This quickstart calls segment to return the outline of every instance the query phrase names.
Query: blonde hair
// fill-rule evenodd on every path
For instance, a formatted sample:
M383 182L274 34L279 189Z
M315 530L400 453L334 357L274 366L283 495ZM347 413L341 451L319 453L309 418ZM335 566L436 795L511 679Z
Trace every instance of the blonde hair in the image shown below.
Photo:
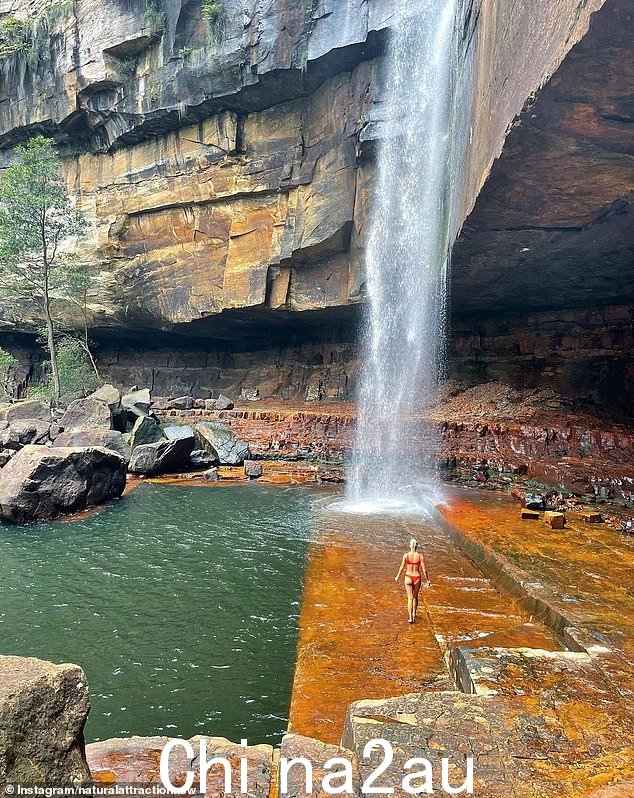
M414 551L417 549L418 545L418 541L414 538L412 538L409 543L410 551Z

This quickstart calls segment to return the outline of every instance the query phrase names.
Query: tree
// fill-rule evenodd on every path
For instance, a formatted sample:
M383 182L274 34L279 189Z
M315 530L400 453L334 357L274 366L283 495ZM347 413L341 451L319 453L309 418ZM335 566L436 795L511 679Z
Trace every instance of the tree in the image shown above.
M73 294L73 275L77 267L72 257L62 249L63 240L83 234L86 224L81 215L73 209L70 198L60 175L60 161L52 141L42 136L37 136L17 148L17 161L3 171L0 186L0 297L10 298L19 303L37 303L46 324L46 337L51 366L55 399L59 398L61 391L53 316L51 306L53 295L58 292Z
M9 396L10 392L9 384L10 382L11 370L18 365L18 360L9 352L0 347L0 399Z

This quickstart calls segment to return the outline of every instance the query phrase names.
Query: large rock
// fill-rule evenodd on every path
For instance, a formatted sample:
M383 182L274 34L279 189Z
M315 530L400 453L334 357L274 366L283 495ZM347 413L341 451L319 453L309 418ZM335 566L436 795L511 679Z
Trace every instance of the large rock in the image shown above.
M167 406L171 409L184 410L189 410L193 408L194 404L194 398L188 395L178 397L170 400Z
M151 395L149 389L145 388L136 390L122 396L121 401L122 407L127 411L129 415L138 417L148 415L151 404Z
M159 441L164 437L160 426L156 420L149 416L138 416L135 422L132 430L129 435L129 443L131 448L134 449L138 446L148 444L155 443Z
M220 394L218 398L215 401L215 409L219 411L230 410L234 408L234 402L223 394Z
M116 387L110 384L104 384L87 397L107 404L113 414L117 412L121 406L121 393Z
M25 400L4 407L0 409L0 421L5 421L10 424L15 421L22 420L30 420L34 419L42 421L51 421L51 413L49 404L42 400Z
M193 440L188 438L176 440L167 440L138 446L133 450L128 469L132 472L150 476L163 473L184 471L190 467L190 456L193 449Z
M18 450L26 445L43 443L48 439L50 422L34 419L29 420L20 420L14 421L4 429L0 430L0 448Z
M57 665L32 658L0 656L0 793L10 795L5 785L38 786L79 786L88 782L90 776L84 753L83 729L90 707L90 700L85 675L79 666L69 664Z
M53 445L55 447L99 447L111 450L122 456L128 463L131 455L131 449L126 442L123 434L119 431L100 428L93 428L91 429L82 429L66 431L59 434L55 439Z
M77 512L91 506L97 505L121 495L125 487L126 477L126 463L124 458L112 451L99 447L81 448L50 448L30 445L23 448L3 469L0 484L0 519L18 523L51 519L61 514Z
M217 422L202 422L195 427L203 447L216 456L220 464L227 465L238 465L244 462L250 455L248 444L241 440L225 426Z
M112 429L112 413L108 404L100 400L88 397L72 401L58 423L65 431L98 427L106 429Z
M163 435L169 440L179 440L190 439L195 442L195 431L190 425L171 425L163 428Z
M263 468L261 463L257 461L249 460L244 461L244 474L250 478L258 478L262 476L263 472Z

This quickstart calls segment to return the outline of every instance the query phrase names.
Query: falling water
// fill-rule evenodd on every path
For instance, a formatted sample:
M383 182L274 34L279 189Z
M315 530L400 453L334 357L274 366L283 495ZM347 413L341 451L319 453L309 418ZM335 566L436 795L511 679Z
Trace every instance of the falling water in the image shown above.
M366 255L367 291L366 329L363 344L356 441L347 499L350 506L379 509L412 504L413 483L432 473L435 446L428 436L422 445L420 415L436 389L444 355L448 260L453 224L451 187L458 177L456 152L462 139L453 128L456 117L456 6L459 0L400 0L386 61L386 123L378 158L378 173Z

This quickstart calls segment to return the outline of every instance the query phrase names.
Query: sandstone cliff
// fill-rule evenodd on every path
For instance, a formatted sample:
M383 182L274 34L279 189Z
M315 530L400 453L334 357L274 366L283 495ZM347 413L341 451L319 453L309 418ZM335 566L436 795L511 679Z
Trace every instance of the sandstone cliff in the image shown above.
M101 278L92 303L97 326L166 327L232 308L310 309L344 305L362 296L364 228L373 175L372 142L381 131L381 49L393 10L393 0L265 0L227 0L205 4L195 0L79 0L73 4L44 0L10 0L0 9L29 27L37 63L21 49L3 55L0 139L8 162L11 146L36 129L54 134L65 152L69 184L92 225L83 255L92 259ZM460 221L470 210L510 125L529 93L541 85L587 28L589 17L604 2L516 3L463 1L457 21L463 113L471 118L465 131L466 175L460 194Z
M54 134L64 155L69 185L91 225L82 255L93 264L97 277L90 301L95 336L111 349L184 349L183 339L199 339L193 348L260 351L334 337L345 342L354 337L355 306L364 296L363 254L382 111L382 55L396 0L189 0L80 0L52 3L48 0L3 0L0 4L0 43L3 21L18 20L31 44L29 51L0 47L0 164L11 162L13 146L35 130ZM457 74L464 89L457 97L467 124L457 150L464 151L465 175L458 192L459 225L470 213L510 130L512 136L461 237L454 258L453 314L459 321L456 347L470 358L461 374L479 374L495 361L488 374L521 384L524 363L512 362L499 335L487 344L487 360L473 354L472 341L501 314L517 314L506 322L509 337L521 335L522 314L632 302L634 291L624 263L630 250L631 137L627 107L631 77L626 0L543 1L461 0L457 23ZM349 355L346 343L337 368L335 395L344 395L355 366L338 368ZM607 356L611 365L628 357L625 341ZM257 355L256 362L268 361L267 380L279 357ZM535 104L535 93L555 72L564 63ZM161 329L169 336L151 341L147 331ZM561 391L565 376L558 367L554 387ZM632 382L620 365L616 383ZM520 125L511 127L529 97ZM554 264L560 264L555 287L551 281ZM105 361L125 362L116 352ZM223 358L212 354L209 369ZM13 318L20 328L32 320Z

